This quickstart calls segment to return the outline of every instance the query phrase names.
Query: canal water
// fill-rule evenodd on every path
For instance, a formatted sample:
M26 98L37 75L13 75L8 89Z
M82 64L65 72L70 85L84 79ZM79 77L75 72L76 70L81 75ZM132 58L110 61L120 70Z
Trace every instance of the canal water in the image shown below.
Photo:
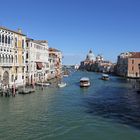
M135 93L134 82L136 81L129 81L119 77L111 76L111 79L108 81L104 81L100 80L101 74L94 73L90 72L75 72L68 77L63 79L66 81L67 85L65 88L58 88L54 86L45 89L42 91L38 87L36 93L28 95L18 95L15 97L5 98L7 97L0 97L0 140L94 140L140 140L140 94ZM88 88L79 88L79 79L84 76L88 76L91 81L91 86Z

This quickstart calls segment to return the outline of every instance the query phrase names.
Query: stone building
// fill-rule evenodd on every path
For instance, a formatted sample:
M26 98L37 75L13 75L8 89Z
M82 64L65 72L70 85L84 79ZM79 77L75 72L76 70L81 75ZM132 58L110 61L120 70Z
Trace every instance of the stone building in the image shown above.
M26 80L27 84L32 84L34 82L38 82L47 81L48 76L49 72L49 59L48 46L48 42L45 40L36 40L30 39L28 38L26 42L27 44L26 61Z
M91 65L95 64L95 56L93 52L91 51L93 50L90 50L86 57L86 59L80 63L79 69L83 70L87 70L90 71L91 69Z
M0 80L3 85L7 85L11 86L15 83L17 86L21 86L25 84L25 62L26 44L26 35L23 34L20 29L18 31L14 31L4 27L0 27Z
M140 77L140 52L127 52L125 53L121 53L118 57L117 63L116 70L117 75L123 76L125 77L136 78Z
M102 55L97 55L95 59L95 56L91 50L90 50L88 54L87 55L85 60L81 62L79 69L81 70L85 70L89 71L98 72L113 73L114 71L114 64L113 64L109 61L105 61Z
M58 50L54 48L49 48L49 74L48 78L50 79L60 77L60 76L62 72L62 55L61 51Z

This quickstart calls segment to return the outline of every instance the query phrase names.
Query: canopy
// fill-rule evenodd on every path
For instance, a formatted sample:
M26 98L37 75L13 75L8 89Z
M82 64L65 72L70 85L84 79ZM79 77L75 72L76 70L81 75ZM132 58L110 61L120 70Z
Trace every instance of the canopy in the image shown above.
M37 69L42 69L43 65L42 62L36 62L37 66Z

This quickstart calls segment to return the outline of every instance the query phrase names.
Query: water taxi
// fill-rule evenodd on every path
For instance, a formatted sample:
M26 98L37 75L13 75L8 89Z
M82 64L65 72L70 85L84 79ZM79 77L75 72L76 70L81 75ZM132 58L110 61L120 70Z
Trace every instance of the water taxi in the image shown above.
M109 80L109 75L107 74L102 74L102 78L100 79L105 80Z
M66 86L66 83L62 82L58 84L59 85L57 86L61 88Z
M84 77L80 79L80 87L89 87L90 85L90 81L88 77Z

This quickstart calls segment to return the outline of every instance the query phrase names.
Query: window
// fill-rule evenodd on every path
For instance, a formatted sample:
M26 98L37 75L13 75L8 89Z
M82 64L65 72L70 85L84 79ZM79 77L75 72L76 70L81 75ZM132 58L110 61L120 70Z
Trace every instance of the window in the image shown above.
M28 65L26 68L26 69L28 73Z
M15 47L17 47L17 38L15 38Z
M12 55L11 61L13 64L13 57Z
M132 71L134 71L134 67L132 65Z
M2 43L4 43L4 35L2 35Z
M17 54L15 57L15 58L17 64Z
M24 63L24 56L22 56L22 63Z
M22 73L24 73L24 66L22 69Z
M7 45L7 36L5 36L5 42Z
M15 76L15 80L17 80L17 76Z
M134 60L132 60L132 64L134 64Z
M24 48L24 40L22 40L22 48Z
M8 37L8 44L10 44L11 40L10 42L10 37Z
M14 75L12 75L11 78L11 82L14 82Z
M26 59L28 59L28 53L26 53Z
M18 69L17 67L16 70L16 74L18 70Z

